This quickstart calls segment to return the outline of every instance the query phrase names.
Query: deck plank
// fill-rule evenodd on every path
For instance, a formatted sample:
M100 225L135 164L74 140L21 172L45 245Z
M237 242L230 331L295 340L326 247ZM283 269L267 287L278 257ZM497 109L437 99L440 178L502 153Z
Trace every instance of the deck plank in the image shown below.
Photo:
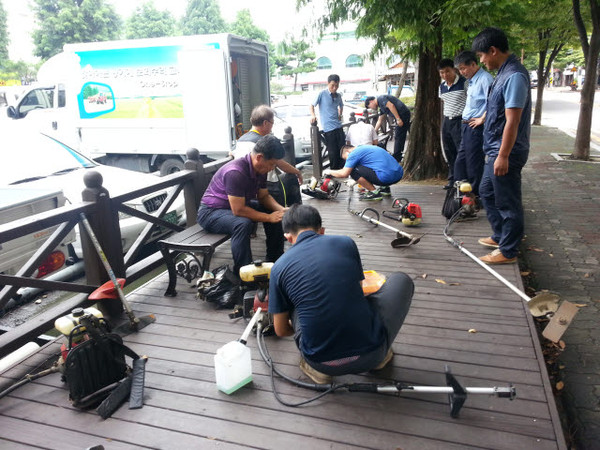
M403 393L399 396L341 392L325 397L305 407L291 408L279 404L273 395L270 371L260 357L254 338L249 340L253 361L253 383L229 396L215 389L213 358L218 347L239 337L245 326L244 320L229 320L226 311L197 299L195 287L179 279L175 299L162 296L169 281L165 272L127 296L137 315L156 314L157 322L123 338L136 352L148 355L144 409L132 411L123 406L110 419L103 421L92 411L82 412L69 405L67 391L58 373L36 380L0 400L0 446L60 448L56 440L61 435L80 448L104 442L107 448L138 447L159 448L332 448L423 449L514 448L566 449L533 323L524 302L509 289L447 242L442 233L446 221L440 213L444 193L437 187L401 183L393 187L393 193L419 203L424 213L423 226L410 228L385 217L380 220L408 233L425 234L418 245L394 250L390 245L394 232L374 226L347 212L347 191L331 202L305 198L305 202L320 209L327 234L346 234L356 240L365 268L387 274L401 269L414 279L416 290L408 317L393 345L395 357L391 365L380 373L336 377L337 382L385 381L394 380L417 385L445 385L444 368L447 363L463 386L505 386L513 382L518 392L514 401L487 396L469 396L458 420L449 416L446 395ZM266 338L270 354L280 370L294 377L304 377L298 367L299 355L292 339ZM476 241L490 232L485 217L452 226L452 235L477 256L487 253ZM59 343L53 343L0 376L0 385L7 386L57 351ZM316 393L276 380L276 389L289 403L310 399ZM230 242L217 247L211 268L231 262ZM517 265L498 267L498 273L521 288ZM264 236L260 226L258 236L251 241L255 259L264 255ZM390 199L367 205L381 211L392 208ZM350 207L357 210L368 206L353 200ZM35 423L36 433L25 433Z

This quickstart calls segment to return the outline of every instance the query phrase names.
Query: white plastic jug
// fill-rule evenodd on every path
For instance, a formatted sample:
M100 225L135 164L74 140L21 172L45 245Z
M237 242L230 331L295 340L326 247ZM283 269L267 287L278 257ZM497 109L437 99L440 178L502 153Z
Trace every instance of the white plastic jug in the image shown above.
M232 341L219 348L214 357L216 383L219 390L227 394L230 394L252 381L252 376L251 353L249 347L238 341Z

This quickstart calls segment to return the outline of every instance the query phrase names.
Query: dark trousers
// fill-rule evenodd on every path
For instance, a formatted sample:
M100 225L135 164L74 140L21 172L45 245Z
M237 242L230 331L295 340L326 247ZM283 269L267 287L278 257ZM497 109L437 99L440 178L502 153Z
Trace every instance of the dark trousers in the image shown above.
M497 242L502 253L507 259L517 256L519 246L524 234L524 214L522 205L521 184L521 171L527 160L527 156L510 154L509 159L509 169L507 174L503 176L494 176L494 167L495 157L486 157L483 175L479 190L481 199L485 208L488 220L492 229L492 239Z
M252 263L253 259L250 243L250 239L254 226L254 222L247 218L235 216L230 209L220 209L207 207L203 205L198 210L197 222L207 231L211 233L222 233L231 235L231 248L234 264L234 273L239 274L240 267ZM267 248L266 261L274 262L283 254L284 242L284 236L281 222L277 223L267 223L263 223L266 236L266 244ZM268 211L257 202L251 202L250 206L259 211L268 213Z
M445 117L443 121L442 130L442 137L443 149L448 165L448 180L451 184L455 181L454 174L454 167L457 154L461 140L461 125L462 119L460 116L453 119L449 119Z
M483 169L485 161L485 155L483 151L483 125L473 128L464 122L462 125L462 138L455 162L454 167L454 181L467 180L472 185L474 195L479 196L479 187L483 173Z
M361 373L371 370L382 362L396 337L408 313L414 292L414 283L406 273L398 272L390 275L382 287L376 292L366 297L372 310L379 315L386 331L386 341L378 348L368 353L360 355L358 359L342 365L329 365L311 361L305 358L308 364L320 372L333 376L354 373ZM295 337L297 344L300 340L297 333Z
M342 128L338 128L327 132L324 132L325 144L328 152L330 164L330 169L336 170L344 167L344 161L341 156L341 149L345 144L345 135Z
M410 128L410 116L403 118L402 116L403 126L395 126L394 137L394 149L393 156L398 162L402 161L407 134Z
M400 181L401 177L389 183L385 183L381 181L374 170L366 166L358 165L351 172L350 176L353 180L358 181L361 177L370 182L371 184L381 186L389 186L396 183Z

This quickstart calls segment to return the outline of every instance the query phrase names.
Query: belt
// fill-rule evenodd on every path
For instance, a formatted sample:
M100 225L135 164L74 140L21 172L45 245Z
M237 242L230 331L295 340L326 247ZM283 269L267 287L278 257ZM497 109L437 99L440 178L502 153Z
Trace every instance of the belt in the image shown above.
M446 119L451 120L455 120L463 117L461 116L463 115L457 115L459 116L447 117L449 116L444 116Z

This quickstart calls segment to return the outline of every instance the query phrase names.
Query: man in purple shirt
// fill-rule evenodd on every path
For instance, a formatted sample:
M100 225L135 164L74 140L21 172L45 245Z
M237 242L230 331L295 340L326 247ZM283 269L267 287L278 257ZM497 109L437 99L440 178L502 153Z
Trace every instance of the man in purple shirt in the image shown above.
M196 220L206 231L213 233L222 233L231 235L231 249L234 262L234 273L239 273L240 267L250 264L253 260L250 242L254 222L263 222L266 236L267 251L266 260L274 262L283 254L284 238L281 221L286 208L278 204L269 193L266 186L266 174L275 168L278 162L285 154L282 144L275 136L268 135L261 138L250 153L244 157L228 162L216 172L203 196Z

